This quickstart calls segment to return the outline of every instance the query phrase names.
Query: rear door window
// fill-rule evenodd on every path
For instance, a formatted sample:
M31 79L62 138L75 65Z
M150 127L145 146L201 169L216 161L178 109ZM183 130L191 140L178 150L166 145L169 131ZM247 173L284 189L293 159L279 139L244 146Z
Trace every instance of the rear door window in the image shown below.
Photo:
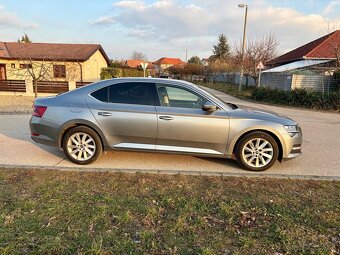
M128 104L149 105L154 105L154 98L152 88L153 84L149 83L133 82L129 82L123 83L116 84L109 86L109 102L112 103Z
M108 102L108 87L103 87L105 88L102 88L91 93L91 96L98 100L102 102Z

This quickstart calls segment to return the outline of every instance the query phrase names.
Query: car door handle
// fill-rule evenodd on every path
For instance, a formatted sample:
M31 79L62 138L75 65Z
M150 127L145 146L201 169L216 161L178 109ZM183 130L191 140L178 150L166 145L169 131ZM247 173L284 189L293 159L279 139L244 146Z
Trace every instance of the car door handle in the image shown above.
M170 116L160 116L159 119L165 120L170 121L168 120L173 120L174 118Z
M112 114L108 112L98 112L98 115L108 117L106 116L111 116Z

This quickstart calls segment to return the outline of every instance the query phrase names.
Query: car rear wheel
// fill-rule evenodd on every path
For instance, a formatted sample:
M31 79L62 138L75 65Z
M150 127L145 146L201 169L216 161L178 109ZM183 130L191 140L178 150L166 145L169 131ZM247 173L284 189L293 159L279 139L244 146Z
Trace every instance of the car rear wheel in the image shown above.
M71 129L66 134L63 140L63 150L66 155L72 162L83 165L89 164L93 162L101 156L102 152L102 144L99 136L92 129L83 126L79 126Z
M271 167L275 163L278 158L279 152L278 144L273 137L266 133L261 131L256 131L248 134L243 137L239 142L236 148L236 158L239 164L245 169L253 171L263 171Z

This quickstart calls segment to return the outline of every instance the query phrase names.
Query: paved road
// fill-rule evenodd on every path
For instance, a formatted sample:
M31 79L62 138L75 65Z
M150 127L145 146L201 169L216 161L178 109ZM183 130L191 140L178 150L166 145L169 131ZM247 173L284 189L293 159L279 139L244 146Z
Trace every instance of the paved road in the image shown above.
M272 106L250 103L232 97L221 92L214 91L219 97L229 102L272 110L290 117L298 121L302 128L304 136L303 151L303 155L297 159L281 163L277 163L270 169L264 172L260 173L260 175L278 176L282 175L293 176L320 176L340 179L340 114L320 112L290 108ZM99 169L152 171L169 172L194 172L198 171L204 173L223 173L227 175L246 175L250 173L240 169L236 163L232 160L204 158L181 155L150 153L128 152L107 152L96 162L89 166L82 167L82 169L94 168ZM30 115L0 115L0 165L23 166L38 166L64 168L80 168L66 159L63 152L57 149L34 143L30 138L30 134L28 124Z

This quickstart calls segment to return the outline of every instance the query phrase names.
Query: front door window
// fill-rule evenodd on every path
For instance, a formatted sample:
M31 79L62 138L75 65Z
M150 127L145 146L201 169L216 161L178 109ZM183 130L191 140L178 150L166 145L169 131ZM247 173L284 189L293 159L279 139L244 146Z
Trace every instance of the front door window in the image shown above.
M157 90L161 106L170 107L188 108L195 109L201 109L203 104L207 101L207 100L185 89L164 85L159 85L161 84L157 85Z

